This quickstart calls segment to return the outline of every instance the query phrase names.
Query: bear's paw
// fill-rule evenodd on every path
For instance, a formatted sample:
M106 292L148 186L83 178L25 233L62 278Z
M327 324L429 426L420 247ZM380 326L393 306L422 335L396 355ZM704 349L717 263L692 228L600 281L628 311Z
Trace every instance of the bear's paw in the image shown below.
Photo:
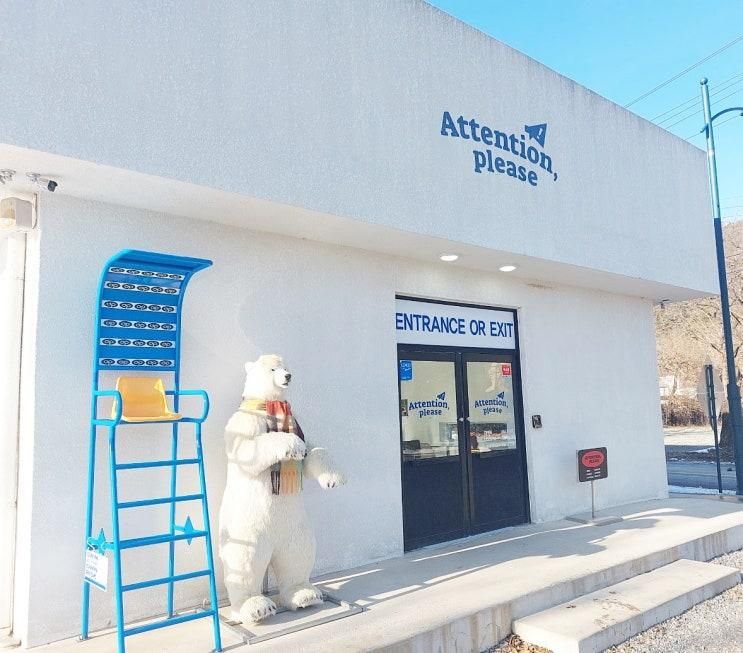
M276 452L278 460L302 460L306 454L306 445L297 435L281 432L271 432L268 435L277 448Z
M319 475L317 479L318 482L321 487L327 489L338 487L345 484L347 482L345 477L343 474L336 472L326 472Z
M277 608L274 602L270 599L262 595L256 595L246 600L241 607L239 611L240 621L244 623L256 623L276 614Z
M324 601L322 592L311 584L307 584L292 588L283 594L282 601L286 608L291 610L295 610L319 604Z

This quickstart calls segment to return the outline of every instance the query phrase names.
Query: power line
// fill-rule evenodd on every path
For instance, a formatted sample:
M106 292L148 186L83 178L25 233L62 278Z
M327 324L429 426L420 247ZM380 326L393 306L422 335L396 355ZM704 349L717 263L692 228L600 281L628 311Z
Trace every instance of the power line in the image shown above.
M737 37L732 41L726 44L714 52L693 64L677 74L636 98L623 106L627 108L661 89L685 74L731 47L743 39L743 35Z
M683 118L669 125L663 127L670 131L671 128L693 117L697 117L702 111L701 109L697 109L697 110Z
M698 107L689 107L693 110L691 113L669 125L663 125L659 122L658 125L670 130L670 128L685 121L690 118L702 113L702 109ZM740 88L727 95L720 98L718 98L714 101L719 102L728 98L740 92L743 88ZM735 85L732 85L725 88L729 88ZM740 83L743 83L742 79Z
M719 123L718 122L718 126L726 123L731 121L732 120L741 116L741 114L739 113L733 113L732 115Z
M720 122L715 125L715 128L718 129L723 125L728 122L740 116L740 114L734 114L733 115ZM686 138L687 141L691 139L704 133L704 127L700 131L693 134Z
M651 118L651 122L654 122L660 118L673 111L691 103L699 101L699 96L696 95L688 99L656 116ZM743 77L743 72L732 75L732 76L724 80L714 87L710 86L711 90L713 88L723 90L721 87L728 82L739 77ZM672 118L674 116L669 116L660 122L664 122ZM715 94L712 92L711 96Z
M664 127L665 129L670 130L670 128L695 116L702 112L701 108L697 110L685 117L671 124ZM733 96L740 92L743 88L742 89L738 89L729 94L718 99L717 102L721 101Z
M682 115L690 110L696 114L698 107L695 105L700 102L700 97L696 96L687 100L684 104L695 103L671 115L656 123L660 126L678 116ZM730 79L726 80L727 84L725 82L721 83L715 87L717 90L713 93L709 94L711 98L728 89L743 84L743 73L739 73L733 77L740 78L730 82ZM657 118L652 120L653 123Z

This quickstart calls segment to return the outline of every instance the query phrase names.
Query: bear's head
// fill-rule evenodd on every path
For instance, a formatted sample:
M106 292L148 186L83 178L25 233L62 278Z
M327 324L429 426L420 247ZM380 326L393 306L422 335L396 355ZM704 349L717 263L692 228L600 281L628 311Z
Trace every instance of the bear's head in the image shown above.
M276 355L262 355L254 362L245 363L246 377L243 398L251 398L269 400L279 400L283 398L292 376L286 368L282 358Z

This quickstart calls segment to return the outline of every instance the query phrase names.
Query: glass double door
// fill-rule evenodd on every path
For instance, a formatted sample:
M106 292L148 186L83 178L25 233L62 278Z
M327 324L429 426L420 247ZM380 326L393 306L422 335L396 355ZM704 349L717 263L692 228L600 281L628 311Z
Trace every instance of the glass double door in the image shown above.
M467 351L423 351L401 346L398 353L398 373L399 377L404 536L406 550L528 521L528 503L518 370L513 354L479 353Z

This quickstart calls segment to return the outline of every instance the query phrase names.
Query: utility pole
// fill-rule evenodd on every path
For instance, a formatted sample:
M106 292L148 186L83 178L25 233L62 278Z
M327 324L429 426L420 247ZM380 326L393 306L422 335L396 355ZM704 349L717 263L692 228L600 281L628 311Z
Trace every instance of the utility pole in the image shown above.
M723 237L721 219L713 127L713 121L725 113L739 111L743 116L743 107L734 107L723 110L712 116L710 106L708 83L707 78L702 78L701 85L705 125L703 129L705 133L708 158L708 167L713 213L722 317L726 356L727 376L727 395L736 469L737 495L743 496L743 412L741 408L741 396L738 384L732 333Z

